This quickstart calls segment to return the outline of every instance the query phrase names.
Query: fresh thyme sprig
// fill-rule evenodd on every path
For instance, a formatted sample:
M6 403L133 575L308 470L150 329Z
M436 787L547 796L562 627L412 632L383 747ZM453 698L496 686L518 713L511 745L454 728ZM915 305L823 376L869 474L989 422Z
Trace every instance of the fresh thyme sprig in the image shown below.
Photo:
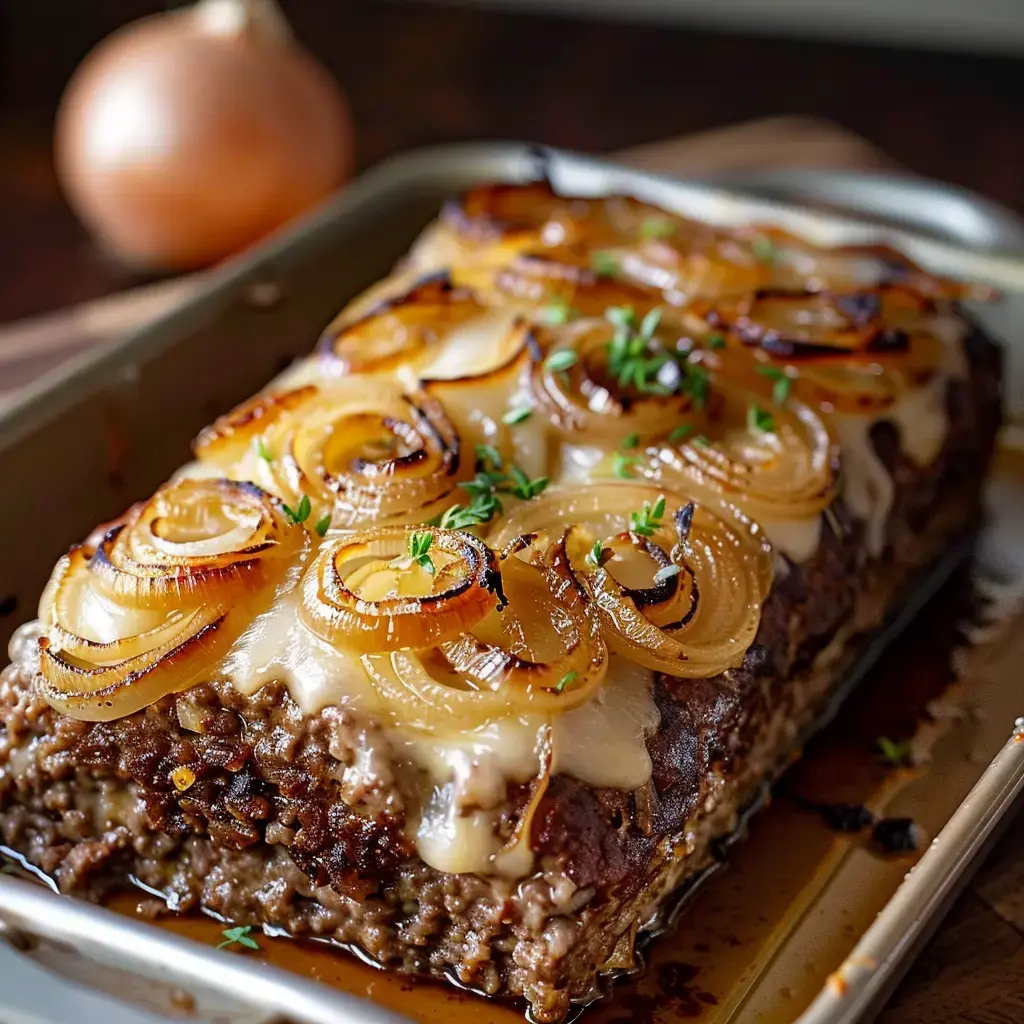
M909 765L912 760L913 747L911 740L894 741L887 737L881 736L876 741L876 746L883 760L893 767L899 767Z
M269 464L273 461L272 455L263 437L257 437L254 442L254 447L259 458Z
M399 568L408 563L418 565L432 576L436 571L434 563L428 553L433 543L433 535L426 532L411 532L408 537L407 554L394 560L392 564Z
M555 326L565 324L577 318L579 313L565 298L556 295L551 297L547 304L540 309L541 319L547 324Z
M502 422L507 425L512 426L520 424L524 422L531 417L533 410L527 406L519 406L513 408L503 415Z
M634 455L627 455L621 452L617 452L613 454L612 469L612 473L616 476L623 479L632 479L632 468L640 462L639 457Z
M499 494L510 494L522 500L529 500L542 492L550 482L547 476L532 479L518 466L512 465L507 474L501 471L504 465L501 454L491 445L477 445L475 450L477 458L477 471L474 479L458 484L471 497L467 505L455 504L432 523L444 529L466 529L485 523L504 510Z
M556 373L566 371L578 362L578 356L576 352L570 349L561 349L553 352L547 357L544 363L544 368L550 372Z
M556 693L561 693L574 682L578 675L578 671L572 670L565 674L554 688Z
M529 500L543 491L548 486L549 478L544 476L532 480L517 466L512 466L510 470L511 483L502 489L523 500Z
M773 381L772 395L774 404L784 406L790 395L793 379L785 370L771 365L757 365L756 373Z
M590 266L592 271L599 277L616 277L620 271L619 261L613 253L606 251L600 250L595 252L591 255Z
M672 220L665 216L654 215L646 218L641 222L639 234L642 240L647 241L659 240L672 236L676 229Z
M292 509L289 505L283 503L282 508L287 518L295 525L299 525L305 522L310 516L312 509L310 498L306 495L302 495L296 508Z
M772 433L775 429L775 423L772 414L755 403L751 403L748 408L747 420L749 429L754 432L761 433Z
M648 502L644 502L640 510L631 512L631 532L646 537L652 536L656 529L660 527L665 513L665 499L663 495L652 505Z
M217 945L218 949L229 947L236 944L249 949L257 950L261 948L257 941L250 936L253 929L251 925L228 928L222 931L225 940Z
M660 324L662 312L659 308L652 309L638 322L634 308L627 306L606 308L604 317L616 329L607 347L607 364L609 372L623 388L632 387L644 394L665 396L676 393L689 394L696 409L703 408L710 388L710 379L704 367L688 361L686 353L659 348L655 342L655 334Z

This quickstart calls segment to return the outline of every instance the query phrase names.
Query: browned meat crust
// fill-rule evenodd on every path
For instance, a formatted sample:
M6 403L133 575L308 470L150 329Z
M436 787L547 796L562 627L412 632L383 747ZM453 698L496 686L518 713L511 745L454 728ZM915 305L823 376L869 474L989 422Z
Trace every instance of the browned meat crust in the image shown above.
M872 440L897 484L885 558L864 566L858 525L835 506L815 559L782 574L765 607L760 633L743 666L712 681L659 680L654 691L662 726L649 743L655 771L650 785L636 793L592 789L564 775L554 778L531 835L543 869L525 884L436 872L415 858L402 831L404 806L384 770L371 785L341 771L365 745L364 726L338 708L304 717L281 686L271 685L247 698L226 685L204 685L123 720L92 725L61 718L30 692L29 682L10 669L0 682L0 839L56 879L63 890L98 896L130 875L164 893L173 909L204 907L234 920L269 924L360 946L382 962L410 971L454 974L487 992L525 996L539 1021L558 1021L572 1000L591 997L599 966L622 954L621 935L632 937L672 889L709 862L712 840L731 829L737 812L764 777L778 766L842 664L814 660L839 634L875 624L906 579L976 522L980 483L992 451L1000 407L998 350L977 330L966 341L971 378L949 388L950 436L938 461L925 472L901 455L893 427L878 424ZM187 768L196 780L180 791L171 779L178 768ZM525 794L512 794L510 823Z

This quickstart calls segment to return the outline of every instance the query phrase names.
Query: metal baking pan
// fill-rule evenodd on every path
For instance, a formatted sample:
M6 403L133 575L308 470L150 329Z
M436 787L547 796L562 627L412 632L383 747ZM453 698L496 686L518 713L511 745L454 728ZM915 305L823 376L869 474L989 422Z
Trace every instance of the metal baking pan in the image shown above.
M444 201L481 180L524 181L546 174L558 190L581 194L628 193L708 221L777 223L826 245L889 241L933 271L992 284L1005 294L1002 305L972 310L1007 346L1012 414L1024 389L1024 340L1011 329L1024 320L1024 228L1013 217L962 193L929 183L843 176L828 172L745 180L746 192L712 183L679 183L590 158L518 144L474 144L419 152L393 159L360 179L291 230L210 274L202 293L162 320L98 355L84 355L52 372L0 415L0 522L0 642L31 613L58 551L154 488L188 456L188 441L211 417L253 393L295 356L309 351L320 329L346 300L386 273ZM83 1022L168 1019L175 988L187 988L196 1019L371 1022L397 1019L377 1006L259 963L221 953L74 900L63 900L18 879L0 877L0 922L35 945L29 957L0 940L0 1022L54 1024L74 1018ZM981 776L974 792L947 823L940 843L926 853L898 896L864 937L872 951L851 962L838 1006L817 1000L805 1019L816 1024L860 1019L906 966L908 946L928 929L1024 785L1024 742L1009 743ZM65 983L28 984L30 971L57 969ZM992 723L1005 739L1014 716ZM88 992L79 985L86 980L107 992ZM742 1007L725 1020L750 1019ZM125 1000L148 1009L127 1011Z

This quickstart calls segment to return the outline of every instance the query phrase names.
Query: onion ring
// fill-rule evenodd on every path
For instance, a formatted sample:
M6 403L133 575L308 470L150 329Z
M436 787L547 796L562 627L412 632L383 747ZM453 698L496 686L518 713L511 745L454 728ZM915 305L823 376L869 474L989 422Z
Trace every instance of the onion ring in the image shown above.
M40 603L40 618L47 631L40 641L42 695L56 710L73 717L97 722L122 717L199 681L216 663L254 615L259 613L291 566L302 561L311 543L309 532L288 520L277 502L251 484L208 478L184 480L162 487L150 501L136 505L94 545L80 544L58 562Z

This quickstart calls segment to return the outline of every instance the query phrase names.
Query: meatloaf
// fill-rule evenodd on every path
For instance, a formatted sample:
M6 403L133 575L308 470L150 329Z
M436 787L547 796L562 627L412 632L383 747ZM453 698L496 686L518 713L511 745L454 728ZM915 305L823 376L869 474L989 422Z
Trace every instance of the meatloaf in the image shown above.
M390 278L338 314L312 354L196 438L195 461L114 523L103 524L59 560L35 620L17 631L0 684L0 843L70 892L95 899L134 883L160 894L172 911L212 911L228 921L335 940L394 970L446 978L490 996L523 999L537 1022L555 1022L600 992L603 975L632 967L637 941L657 927L675 892L705 868L755 792L780 769L851 659L920 572L974 527L1000 413L999 351L959 308L979 290L931 275L890 249L820 249L771 227L714 228L627 197L569 198L539 184L479 187L445 209Z

